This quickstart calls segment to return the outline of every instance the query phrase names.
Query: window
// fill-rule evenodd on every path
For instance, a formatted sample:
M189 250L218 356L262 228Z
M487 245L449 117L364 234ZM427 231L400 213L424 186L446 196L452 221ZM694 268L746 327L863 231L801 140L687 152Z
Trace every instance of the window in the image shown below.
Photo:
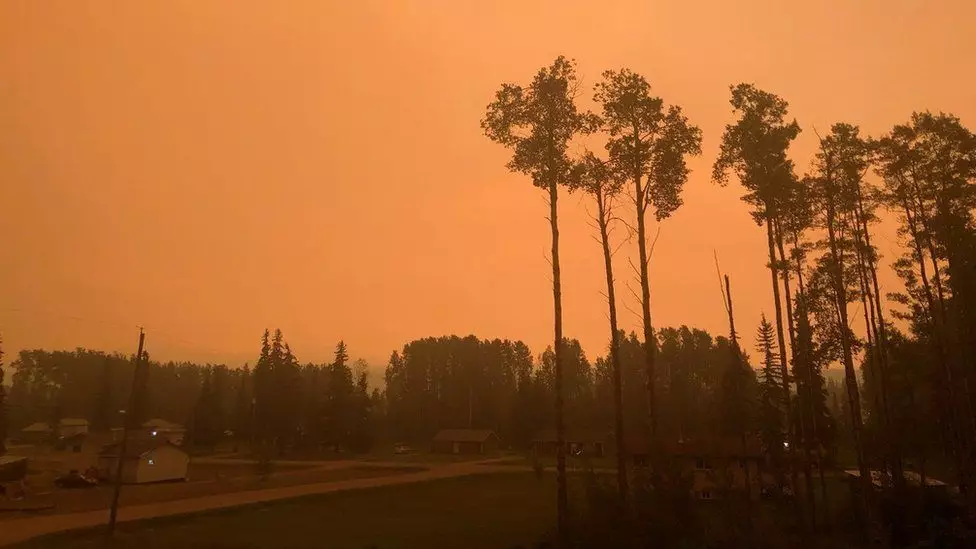
M700 458L696 460L695 467L698 470L710 470L711 467L707 460L703 459L704 458Z
M152 458L148 458L148 464L150 465L154 465L154 460Z
M712 498L712 494L708 491L701 491L700 494L700 498L703 500L711 500Z

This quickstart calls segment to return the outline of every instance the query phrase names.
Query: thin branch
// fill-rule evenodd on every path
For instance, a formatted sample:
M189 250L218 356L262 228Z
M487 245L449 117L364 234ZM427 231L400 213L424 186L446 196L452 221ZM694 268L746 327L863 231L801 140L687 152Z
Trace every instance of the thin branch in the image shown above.
M723 298L723 305L728 315L730 312L728 306L728 298L725 291L722 274L720 269L717 255L717 251L713 249L713 253L714 257L717 274L719 279L720 287L720 291Z
M660 235L661 229L661 225L659 224L654 238L648 251L647 264L649 265L651 259L656 246L656 244Z

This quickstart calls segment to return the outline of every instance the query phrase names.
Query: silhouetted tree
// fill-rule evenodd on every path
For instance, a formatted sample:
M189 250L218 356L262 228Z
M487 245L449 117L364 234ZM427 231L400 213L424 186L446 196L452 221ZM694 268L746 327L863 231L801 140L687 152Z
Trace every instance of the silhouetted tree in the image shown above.
M194 446L214 448L220 435L219 424L219 404L213 381L213 368L206 368L203 374L203 381L190 423L189 430L190 438Z
M782 386L782 372L777 355L774 329L763 314L756 336L756 350L759 354L761 367L759 387L759 401L758 420L764 448L776 475L778 483L782 484L785 463L783 457L785 421L781 398Z
M328 405L326 414L328 425L328 440L337 451L342 446L348 446L350 440L352 409L354 405L354 387L352 371L348 363L349 356L344 342L340 341L337 345L333 362L329 367L328 386Z
M239 374L238 387L233 406L234 411L233 413L234 435L238 441L250 440L253 433L254 425L254 399L252 375L249 365L245 364L241 369Z
M610 242L610 224L613 219L614 203L622 188L623 179L615 176L609 165L589 152L579 163L579 176L574 178L573 187L581 189L592 197L596 201L597 212L595 216L603 254L607 288L607 297L611 338L609 346L610 362L612 369L612 397L614 405L614 428L617 453L617 480L620 497L625 498L629 491L627 483L626 456L622 394L622 378L619 354L619 335L612 263L613 251Z
M559 257L559 230L557 212L558 186L567 184L573 167L568 148L574 137L592 130L595 124L590 115L579 112L575 104L577 80L574 62L560 56L551 65L540 70L527 88L514 84L502 84L480 125L489 138L513 150L513 155L507 167L511 170L531 176L535 186L548 192L549 216L552 239L551 261L554 302L554 346L558 347L563 339L562 328L561 283ZM565 542L568 502L565 467L564 428L562 414L562 360L557 354L555 368L557 451L558 502L557 509L559 536Z
M112 420L115 408L113 398L113 381L112 362L107 356L103 363L100 384L97 395L95 396L91 426L93 430L100 431L105 431L112 427Z
M861 481L861 505L864 516L870 518L872 511L868 498L873 491L871 476L865 449L860 393L853 361L855 337L849 327L848 306L857 291L852 289L852 233L849 212L854 202L851 181L861 148L856 140L856 129L846 124L835 124L830 135L821 139L821 145L814 164L815 174L810 179L820 214L817 219L827 235L826 252L822 260L822 266L828 275L834 307L837 315L838 334L845 373L845 379L853 439Z
M653 206L656 221L665 220L682 205L681 191L689 173L685 160L686 155L700 155L701 133L698 128L690 124L678 105L665 108L663 100L650 94L650 86L644 77L627 69L616 71L605 71L601 82L596 85L594 99L602 108L603 127L609 135L607 147L614 170L620 175L632 181L637 220L636 227L640 265L641 298L646 372L649 428L652 438L657 436L658 417L654 392L655 368L654 336L650 306L649 269L650 254L647 247L646 222L646 211Z
M788 103L774 94L761 90L750 84L731 86L731 105L739 118L735 124L727 125L723 135L720 153L713 167L713 180L722 185L727 184L729 171L733 171L747 192L741 199L753 207L752 215L757 224L766 224L769 269L772 283L782 388L781 397L784 411L789 409L791 402L789 367L783 330L782 305L779 284L779 265L776 254L776 234L775 227L787 200L789 184L794 180L793 163L787 156L789 145L801 131L796 121L786 122ZM795 452L792 433L787 429L792 484L795 492L797 487Z
M6 452L5 442L7 437L8 423L6 395L5 376L3 358L4 357L2 336L0 336L0 456Z

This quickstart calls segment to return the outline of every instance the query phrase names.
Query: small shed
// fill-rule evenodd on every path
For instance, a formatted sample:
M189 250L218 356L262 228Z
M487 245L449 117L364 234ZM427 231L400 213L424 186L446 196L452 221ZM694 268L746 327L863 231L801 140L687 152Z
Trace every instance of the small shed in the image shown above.
M438 432L432 442L432 453L464 454L488 454L497 452L499 445L499 438L492 430L462 429L446 429Z
M122 482L132 484L139 484L172 481L186 481L190 455L169 441L146 439L127 441L122 471ZM97 467L100 479L114 482L117 472L121 443L115 443L105 447L100 454Z

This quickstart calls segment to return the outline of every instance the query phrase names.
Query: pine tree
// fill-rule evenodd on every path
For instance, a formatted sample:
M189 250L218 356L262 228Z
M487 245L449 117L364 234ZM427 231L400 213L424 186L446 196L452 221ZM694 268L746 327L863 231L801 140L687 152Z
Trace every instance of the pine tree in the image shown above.
M200 394L196 403L191 421L190 435L193 445L199 447L212 447L216 444L219 434L217 423L218 409L217 395L214 389L213 368L206 368L203 372L203 379Z
M762 365L759 382L760 401L758 418L761 438L767 454L770 458L779 482L782 483L784 467L783 453L785 422L781 402L782 386L781 369L777 356L774 328L763 314L756 338L756 349L760 356Z
M254 413L255 425L253 425L254 433L261 444L266 444L271 441L275 392L273 385L274 381L274 365L271 359L270 331L266 329L263 334L261 352L254 370L254 384L253 391L255 408Z
M98 431L104 431L111 428L114 407L113 403L112 384L112 367L111 358L107 356L104 359L100 382L100 388L95 398L92 416L92 429Z
M352 372L348 364L348 355L345 343L341 340L337 345L333 362L329 368L329 388L327 412L328 432L328 438L336 452L343 445L348 444L351 427L350 419L353 400L353 385Z
M253 431L253 389L251 381L252 376L249 365L245 364L239 373L240 380L235 398L234 411L234 434L238 441L249 439Z
M3 455L6 451L5 440L6 442L8 423L7 425L6 389L4 383L5 374L3 364L3 345L2 336L0 336L0 455Z

